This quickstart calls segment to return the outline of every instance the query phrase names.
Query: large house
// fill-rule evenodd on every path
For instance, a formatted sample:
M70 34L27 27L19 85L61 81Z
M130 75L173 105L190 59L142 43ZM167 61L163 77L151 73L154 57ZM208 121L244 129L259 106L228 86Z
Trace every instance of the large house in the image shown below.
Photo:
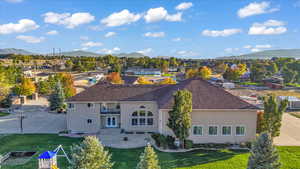
M193 111L191 112L192 126L189 139L193 140L196 143L236 143L250 141L255 138L256 132L257 108L254 106L227 92L223 89L215 86L202 79L197 78L193 78L182 81L175 85L118 85L101 82L74 96L68 99L67 124L68 129L73 133L97 133L108 128L119 128L128 131L134 131L155 132L168 135L173 133L167 126L168 118L168 112L172 109L173 103L173 93L178 90L186 89L192 92Z

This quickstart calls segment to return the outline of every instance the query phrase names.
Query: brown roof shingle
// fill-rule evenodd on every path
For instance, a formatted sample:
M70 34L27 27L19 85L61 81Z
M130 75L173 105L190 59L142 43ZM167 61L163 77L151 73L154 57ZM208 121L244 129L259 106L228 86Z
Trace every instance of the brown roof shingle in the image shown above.
M199 78L191 78L183 81L175 85L114 85L106 83L101 83L97 84L78 94L68 99L68 101L73 102L78 102L82 101L86 102L91 101L91 102L104 101L156 101L160 109L171 109L173 104L173 93L178 90L186 89L192 92L193 100L193 109L258 109L255 106L248 103L233 95L221 88L215 86L206 81Z

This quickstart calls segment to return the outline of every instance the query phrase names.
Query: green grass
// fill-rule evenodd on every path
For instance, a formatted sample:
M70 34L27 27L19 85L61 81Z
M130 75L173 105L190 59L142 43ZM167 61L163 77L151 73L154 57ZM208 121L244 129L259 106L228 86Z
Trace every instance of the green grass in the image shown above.
M300 87L300 84L296 83L288 83L285 85L289 86L294 87Z
M171 153L157 152L162 169L234 169L242 169L246 168L249 154L247 151L233 151L229 150L213 151L206 151L198 150L193 152L181 153ZM34 135L11 135L0 138L0 154L11 151L37 151L38 153L29 162L22 166L2 166L2 169L16 169L14 168L28 169L37 168L37 157L41 152L55 149L60 143L68 153L71 144L78 143L82 140L81 139L62 137L55 135ZM134 169L139 159L139 155L143 150L142 148L132 149L114 149L110 148L108 149L112 154L112 160L115 161L114 169ZM278 147L281 159L283 169L299 169L300 163L300 147ZM59 156L59 161L58 161L60 169L67 169L67 161Z
M299 113L295 112L290 112L291 115L295 117L300 118L300 113L298 112Z
M0 113L0 117L3 117L9 115L9 113L1 112Z

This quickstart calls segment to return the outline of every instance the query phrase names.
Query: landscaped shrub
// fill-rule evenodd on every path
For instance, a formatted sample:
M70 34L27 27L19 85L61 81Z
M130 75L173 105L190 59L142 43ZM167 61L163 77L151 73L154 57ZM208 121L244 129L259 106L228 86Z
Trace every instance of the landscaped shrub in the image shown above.
M189 149L193 148L193 141L191 140L186 140L185 139L184 144L185 149Z
M167 136L157 133L155 133L150 136L154 139L155 143L158 147L162 147L164 149L177 149L177 146L175 144L175 138L173 136L167 135Z
M229 143L219 144L221 143L208 143L206 144L195 144L194 143L193 148L218 148L222 149L227 148L233 145Z

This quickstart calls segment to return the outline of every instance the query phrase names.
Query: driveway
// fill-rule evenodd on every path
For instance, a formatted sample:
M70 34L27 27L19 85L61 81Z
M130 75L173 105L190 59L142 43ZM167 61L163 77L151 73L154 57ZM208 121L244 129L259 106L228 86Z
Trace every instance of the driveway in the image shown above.
M300 119L293 116L287 113L286 112L283 116L282 123L281 132L280 136L275 138L274 140L274 144L281 146L300 146Z
M58 133L59 131L66 130L66 115L62 114L56 114L48 113L47 108L47 103L46 99L40 97L39 101L30 101L22 107L23 113L25 115L25 119L23 121L23 132L26 133ZM20 114L18 113L14 113L12 114L4 117L0 117L0 134L20 133Z

